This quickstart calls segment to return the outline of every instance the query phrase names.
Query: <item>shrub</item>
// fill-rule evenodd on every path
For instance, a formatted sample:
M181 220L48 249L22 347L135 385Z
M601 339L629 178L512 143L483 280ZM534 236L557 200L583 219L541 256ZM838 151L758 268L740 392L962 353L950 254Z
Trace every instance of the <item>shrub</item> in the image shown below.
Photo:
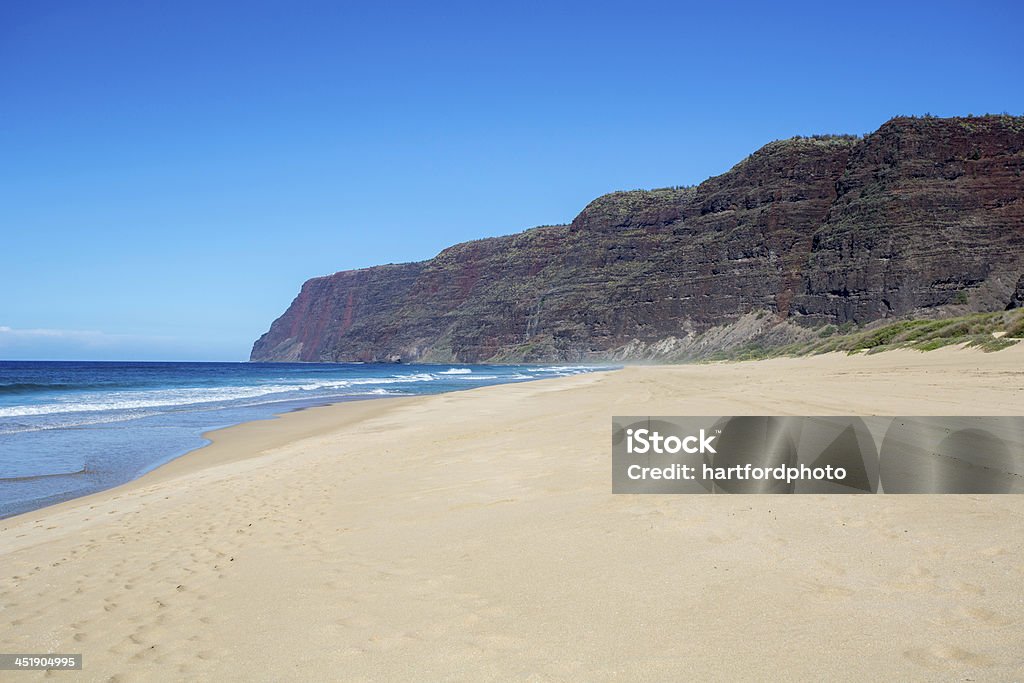
M1013 338L1024 338L1024 315L1022 315L1013 322L1008 325L1006 331L1006 337Z

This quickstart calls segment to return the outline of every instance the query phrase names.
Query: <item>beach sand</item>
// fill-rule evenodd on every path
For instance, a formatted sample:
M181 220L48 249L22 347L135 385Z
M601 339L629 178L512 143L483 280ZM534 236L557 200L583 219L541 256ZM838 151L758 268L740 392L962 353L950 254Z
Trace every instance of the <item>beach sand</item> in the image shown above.
M612 415L846 414L1024 414L1024 347L991 354L959 349L692 366L644 367L440 395L338 404L214 432L213 444L114 490L0 521L0 652L83 653L84 671L50 675L71 680L738 680L755 679L1018 680L1024 677L1024 496L612 496L610 471ZM45 673L3 673L4 680L40 679Z

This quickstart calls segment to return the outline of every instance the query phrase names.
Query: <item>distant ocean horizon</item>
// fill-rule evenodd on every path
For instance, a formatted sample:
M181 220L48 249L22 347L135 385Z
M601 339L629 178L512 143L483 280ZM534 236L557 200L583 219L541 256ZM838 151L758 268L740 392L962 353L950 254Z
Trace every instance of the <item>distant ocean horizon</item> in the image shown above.
M238 423L267 418L301 408L349 400L442 393L482 386L565 376L606 369L611 366L583 365L361 364L280 363L57 361L0 361L0 519L116 486L136 478L173 459L209 443L201 434Z

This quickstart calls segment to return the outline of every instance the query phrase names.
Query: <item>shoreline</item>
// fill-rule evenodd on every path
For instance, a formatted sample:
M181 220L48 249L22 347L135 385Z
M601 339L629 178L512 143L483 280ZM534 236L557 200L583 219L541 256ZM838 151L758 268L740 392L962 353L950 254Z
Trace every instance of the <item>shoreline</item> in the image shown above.
M0 531L8 523L27 516L37 515L63 508L73 508L85 501L100 500L119 492L127 493L139 487L171 480L206 469L239 461L258 458L272 450L315 435L320 431L322 418L317 416L313 425L292 416L353 404L372 404L415 400L429 395L411 396L363 397L294 408L268 417L245 421L201 432L200 437L209 442L175 456L129 480L113 486L0 519ZM354 408L335 425L341 426L376 415L379 411ZM278 421L287 419L283 425Z
M1024 665L1014 633L1024 618L1017 595L1024 571L1024 498L1011 496L612 496L609 468L611 415L657 414L1022 414L1024 407L1024 352L947 349L700 365L645 366L447 393L320 406L210 432L211 443L116 488L0 520L0 555L9 571L0 580L2 651L83 652L86 678L274 679L342 672L353 680L426 678L472 680L613 678L759 677L768 651L778 653L794 676L859 677L883 669L900 678L1012 678Z
M359 396L292 408L265 418L253 419L201 432L199 437L209 442L181 453L129 480L113 486L0 519L0 530L8 522L25 516L65 507L73 507L75 503L152 483L168 480L203 469L241 460L261 457L265 452L315 435L324 429L323 420L330 419L338 428L387 412L388 408L427 397L481 390L492 387L562 380L598 373L620 371L622 367L612 367L606 370L597 370L579 375L537 379L526 382L513 382L454 390L437 393L402 396ZM348 405L357 406L347 410L335 422L336 416L324 418L317 412ZM317 415L306 419L291 417L306 413ZM373 404L392 404L396 405L374 409ZM250 449L256 449L256 454L249 453ZM447 368L451 364L439 364Z
M111 487L0 519L0 531L9 522L26 516L75 505L86 500L103 497L122 490L126 492L136 487L169 480L204 469L242 460L257 458L269 451L318 434L328 428L322 423L326 420L339 420L333 424L340 428L384 414L406 402L455 393L473 392L492 388L555 381L559 382L597 374L618 373L632 369L671 371L686 368L740 367L757 364L794 362L798 364L811 359L882 358L886 360L902 354L909 362L915 358L944 356L953 358L978 356L979 361L994 355L966 346L952 346L925 352L909 349L895 349L876 354L851 354L835 352L813 356L783 357L744 361L726 360L698 363L664 364L636 362L574 376L539 379L524 383L507 383L439 393L408 396L366 396L295 408L264 418L250 420L202 432L199 437L210 442L187 451L129 480ZM1021 395L1017 412L1003 412L1004 406L989 404L990 411L970 412L977 406L961 406L957 415L1011 415L1024 414L1024 395ZM1024 343L994 353L1020 356L1020 365L1024 369ZM849 411L846 415L888 414L883 411L874 413ZM354 406L337 415L332 414L340 406ZM302 418L294 417L306 413L316 417ZM823 414L845 414L826 410ZM377 410L370 408L374 404L381 404ZM705 409L704 415L717 412ZM750 414L774 414L768 412Z
M403 397L423 395L419 389L422 373L431 373L431 381L447 382L448 386L423 393L459 391L490 385L489 380L507 381L490 365L475 366L477 374L489 375L478 381L469 369L457 370L450 364L409 364L402 375L386 374L393 372L389 365L380 377L344 376L337 380L344 388L334 387L337 393L311 397L293 396L283 399L272 393L268 401L210 406L208 400L186 406L179 421L204 423L187 427L178 440L155 441L135 450L135 463L130 467L119 465L115 459L106 461L101 456L95 468L87 461L78 472L28 473L24 476L3 478L3 483L38 482L51 477L62 483L56 491L35 491L35 497L20 497L16 489L8 501L0 501L0 521L114 489L142 478L187 455L210 445L208 435L243 424L277 419L285 414L329 405L387 397ZM175 410L162 411L159 407L147 415L122 417L114 420L99 420L103 427L119 430L121 442L131 441L134 432L144 433L154 419L167 419ZM51 445L51 452L72 454L79 450L74 422L54 430L61 439L56 447ZM555 377L546 371L559 369L537 366L535 370L507 372L513 379ZM398 392L377 388L372 391L360 391L361 385L378 383L382 386L388 386L403 378L408 378L410 387ZM207 365L216 369L229 364L221 362L201 363L169 363L143 363L147 367L165 365L173 369ZM292 376L292 382L299 389L310 389L301 382L312 383L315 390L324 380L319 376ZM110 439L104 452L115 453L120 449L120 442ZM90 367L101 363L70 361L69 365ZM66 478L76 474L85 475L79 484ZM272 388L288 393L287 375L284 386ZM574 365L567 374L576 374L577 369ZM469 379L462 382L450 380L453 375L460 380ZM275 432L271 431L266 435L273 440ZM19 451L16 445L8 458ZM514 370L524 366L508 366Z

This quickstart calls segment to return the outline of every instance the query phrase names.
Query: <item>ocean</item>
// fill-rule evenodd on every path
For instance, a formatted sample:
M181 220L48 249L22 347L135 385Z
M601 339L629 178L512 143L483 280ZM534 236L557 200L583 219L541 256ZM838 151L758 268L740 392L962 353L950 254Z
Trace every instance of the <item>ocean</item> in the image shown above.
M605 369L597 366L331 364L285 363L69 362L0 361L0 519L122 484L209 442L201 436L207 431L307 407L341 401L441 393L488 385L564 376Z

